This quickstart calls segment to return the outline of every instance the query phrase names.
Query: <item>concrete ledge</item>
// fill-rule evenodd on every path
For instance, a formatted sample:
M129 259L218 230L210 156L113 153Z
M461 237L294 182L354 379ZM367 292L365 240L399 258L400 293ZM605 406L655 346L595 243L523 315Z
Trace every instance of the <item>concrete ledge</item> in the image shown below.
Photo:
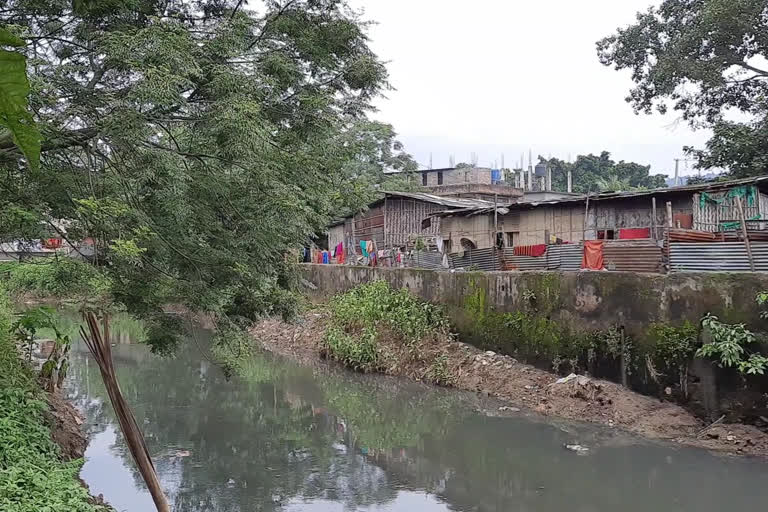
M764 330L765 320L760 318L760 309L755 301L757 292L768 289L768 273L676 273L664 275L622 272L438 272L429 270L306 264L301 266L305 278L316 286L316 290L306 290L309 296L322 300L366 282L383 279L398 288L406 288L428 301L445 305L452 309L465 307L470 296L480 298L488 307L501 312L531 310L575 331L605 329L622 324L629 333L641 333L653 322L681 323L686 320L696 322L707 313L715 314L726 322L745 323L754 330Z

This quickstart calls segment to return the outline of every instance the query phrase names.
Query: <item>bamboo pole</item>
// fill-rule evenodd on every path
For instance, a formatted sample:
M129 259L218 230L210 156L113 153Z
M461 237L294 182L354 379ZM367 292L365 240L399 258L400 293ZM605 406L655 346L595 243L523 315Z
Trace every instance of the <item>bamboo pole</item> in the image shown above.
M133 458L149 490L158 512L170 512L170 508L150 456L140 429L130 408L122 395L117 379L111 352L108 316L103 316L103 331L99 326L96 316L93 312L84 312L83 317L88 327L88 333L82 326L80 330L81 335L97 363L123 435Z
M589 202L590 196L588 191L586 199L585 212L583 225L582 242L582 243L586 241L586 234L588 222Z
M742 202L740 197L736 196L735 198L740 217L741 223L742 232L744 239L745 246L747 253L749 261L751 271L755 273L755 265L751 249L751 245L748 237L748 233L746 225L746 221L744 212Z

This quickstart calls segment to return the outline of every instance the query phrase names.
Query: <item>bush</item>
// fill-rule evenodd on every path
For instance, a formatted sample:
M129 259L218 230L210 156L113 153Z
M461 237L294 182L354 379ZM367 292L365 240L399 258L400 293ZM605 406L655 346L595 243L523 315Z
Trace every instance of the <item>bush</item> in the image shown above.
M325 339L328 346L328 349L335 359L341 362L345 365L355 370L366 372L377 370L379 359L376 340L376 332L372 327L367 327L358 335L351 335L338 328L332 327L326 333Z
M336 297L330 302L331 324L325 335L325 344L331 357L354 369L361 371L376 371L381 365L378 339L383 335L392 336L394 342L407 347L413 351L418 350L418 344L440 334L447 335L449 331L449 323L442 309L418 298L405 289L395 290L383 281L370 282Z
M386 327L393 332L400 335L405 343L410 345L433 333L440 331L447 332L449 323L441 307L429 303L420 299L405 289L395 290L385 281L376 281L358 287L335 298L331 303L331 311L335 323L346 330L368 327Z
M696 357L706 357L714 359L720 367L728 368L735 367L743 374L756 375L763 375L768 367L768 359L757 352L748 353L746 347L756 342L757 338L751 331L747 330L744 324L728 324L719 321L718 316L708 315L702 319L702 325L710 330L712 341L703 345L696 353Z
M37 262L22 263L10 262L0 264L0 279L5 279L7 290L13 294L29 293L42 298L97 298L102 297L108 293L110 288L110 281L99 268L87 263L67 258L52 260L41 260Z
M63 510L77 512L92 512L106 509L88 503L89 495L77 479L82 461L64 462L59 459L58 448L53 442L44 415L47 405L31 371L21 362L9 333L12 322L12 308L6 292L0 286L0 448L0 510L11 512L35 512L43 510Z

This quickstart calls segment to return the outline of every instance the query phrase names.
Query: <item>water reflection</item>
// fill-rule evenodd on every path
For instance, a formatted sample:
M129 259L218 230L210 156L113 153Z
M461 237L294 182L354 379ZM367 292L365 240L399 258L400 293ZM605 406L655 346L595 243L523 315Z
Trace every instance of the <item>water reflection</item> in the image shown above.
M473 412L475 397L393 380L353 375L324 368L310 370L267 355L258 355L247 365L244 378L228 383L219 369L204 358L193 343L173 360L154 358L141 346L124 344L113 347L121 387L137 418L175 511L344 511L363 510L410 511L565 511L580 512L624 510L740 510L765 501L768 491L762 484L768 476L768 467L762 463L714 457L698 450L678 450L654 444L605 446L592 451L589 456L577 456L561 447L575 438L587 442L593 432L516 418L490 417ZM95 493L102 493L118 510L151 511L151 501L122 441L95 364L87 362L85 347L80 344L75 351L69 391L86 413L92 440L82 475Z

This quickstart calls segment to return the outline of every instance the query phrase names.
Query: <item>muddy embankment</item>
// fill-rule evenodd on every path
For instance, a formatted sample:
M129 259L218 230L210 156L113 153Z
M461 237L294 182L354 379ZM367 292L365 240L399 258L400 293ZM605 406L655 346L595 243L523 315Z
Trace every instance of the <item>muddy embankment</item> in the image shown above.
M416 360L394 343L390 347L385 341L380 349L388 353L390 362L382 373L425 381L430 369L426 361L433 361L436 354L440 355L452 387L496 397L510 405L501 408L510 414L527 409L542 415L600 424L651 439L698 447L722 453L768 457L768 435L751 425L716 423L705 423L680 406L636 393L615 383L581 376L565 378L519 362L514 358L489 351L484 352L470 345L450 339L434 339L425 347L420 347L423 356ZM314 362L326 355L323 337L329 318L322 308L307 313L298 322L290 324L274 319L263 320L252 329L253 339L264 348L306 364Z
M83 458L88 444L88 439L83 430L83 417L76 408L59 393L46 393L46 400L49 406L46 416L46 420L49 424L51 432L51 437L55 444L59 446L61 458L66 461L70 461ZM105 500L102 494L91 497L91 504L107 507L107 510L113 510ZM88 490L88 485L80 478L81 485Z

